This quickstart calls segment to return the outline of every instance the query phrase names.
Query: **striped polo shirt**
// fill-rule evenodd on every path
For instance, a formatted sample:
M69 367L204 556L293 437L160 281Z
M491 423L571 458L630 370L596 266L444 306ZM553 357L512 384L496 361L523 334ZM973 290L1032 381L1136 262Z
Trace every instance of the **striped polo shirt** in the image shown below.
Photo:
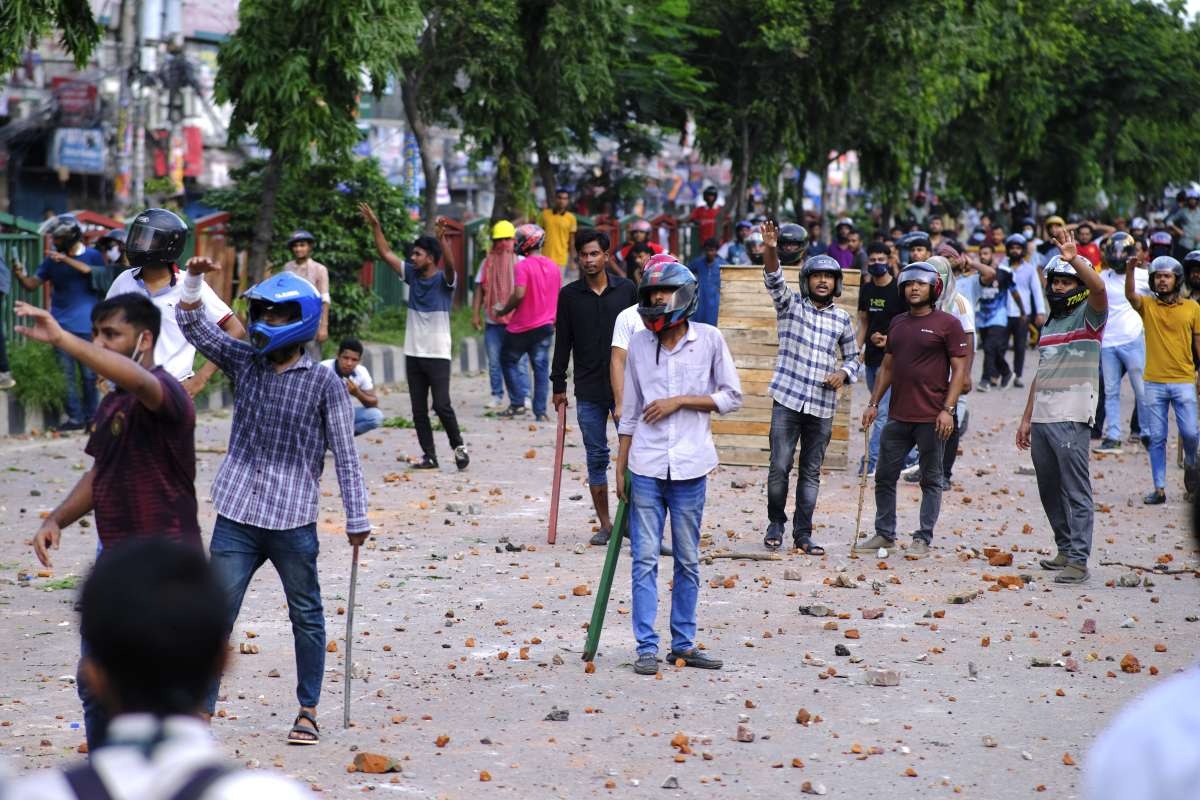
M1076 422L1091 424L1094 420L1100 376L1099 361L1107 311L1095 312L1085 300L1069 314L1060 318L1051 318L1044 327L1039 340L1040 358L1036 378L1036 391L1031 420L1035 423Z

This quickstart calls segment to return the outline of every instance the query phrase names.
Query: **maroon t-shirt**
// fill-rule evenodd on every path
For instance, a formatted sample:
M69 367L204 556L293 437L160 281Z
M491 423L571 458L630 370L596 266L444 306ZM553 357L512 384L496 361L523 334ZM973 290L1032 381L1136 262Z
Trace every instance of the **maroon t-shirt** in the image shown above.
M179 382L160 366L151 372L163 387L163 403L157 411L151 411L127 391L116 389L103 399L94 417L95 428L84 451L95 458L93 501L97 529L102 545L107 548L129 538L141 536L161 536L202 548L194 483L196 470L194 444L195 410L192 400Z
M966 336L960 323L953 315L940 310L935 310L925 316L915 317L906 312L895 317L889 327L885 352L892 356L892 377L889 419L913 423L934 422L945 405L949 384L950 358L968 355Z

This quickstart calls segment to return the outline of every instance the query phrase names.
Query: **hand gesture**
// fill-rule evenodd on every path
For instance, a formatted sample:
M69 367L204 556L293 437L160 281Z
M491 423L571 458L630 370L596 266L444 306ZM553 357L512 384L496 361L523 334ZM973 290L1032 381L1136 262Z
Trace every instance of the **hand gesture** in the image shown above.
M58 549L61 537L61 531L57 523L51 517L43 521L41 526L33 538L31 543L41 564L46 567L51 567L52 563L49 557L49 549Z
M14 305L14 317L26 317L32 320L32 326L15 326L15 332L35 340L53 345L60 341L64 333L58 322L51 316L50 312L18 300Z
M1068 230L1064 227L1059 235L1055 237L1055 241L1060 250L1060 258L1065 261L1070 262L1078 255L1078 249L1072 232Z
M764 241L764 246L773 249L777 247L779 230L777 225L774 220L767 219L760 227L760 231Z
M368 203L364 202L359 202L358 207L359 211L365 221L373 227L380 227L380 221L375 213Z
M436 217L434 229L436 238L440 241L444 239L446 228L445 222L446 222L444 217Z
M219 272L222 268L217 262L210 258L197 256L189 259L185 267L189 273L195 275L202 275L213 272Z

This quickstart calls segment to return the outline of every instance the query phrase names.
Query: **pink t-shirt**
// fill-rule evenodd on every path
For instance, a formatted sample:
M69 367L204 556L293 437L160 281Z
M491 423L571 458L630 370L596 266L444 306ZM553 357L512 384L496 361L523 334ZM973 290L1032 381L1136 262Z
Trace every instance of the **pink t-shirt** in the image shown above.
M558 295L561 285L561 271L559 265L543 255L533 255L518 261L514 271L514 287L525 287L525 295L509 320L506 328L509 333L519 333L555 323Z

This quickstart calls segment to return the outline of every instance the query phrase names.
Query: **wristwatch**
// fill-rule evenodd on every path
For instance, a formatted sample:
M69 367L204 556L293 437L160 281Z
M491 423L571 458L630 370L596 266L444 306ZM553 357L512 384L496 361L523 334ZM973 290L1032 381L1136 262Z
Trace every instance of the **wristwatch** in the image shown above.
M956 412L956 406L943 406L943 410L950 414L952 416L954 416Z

